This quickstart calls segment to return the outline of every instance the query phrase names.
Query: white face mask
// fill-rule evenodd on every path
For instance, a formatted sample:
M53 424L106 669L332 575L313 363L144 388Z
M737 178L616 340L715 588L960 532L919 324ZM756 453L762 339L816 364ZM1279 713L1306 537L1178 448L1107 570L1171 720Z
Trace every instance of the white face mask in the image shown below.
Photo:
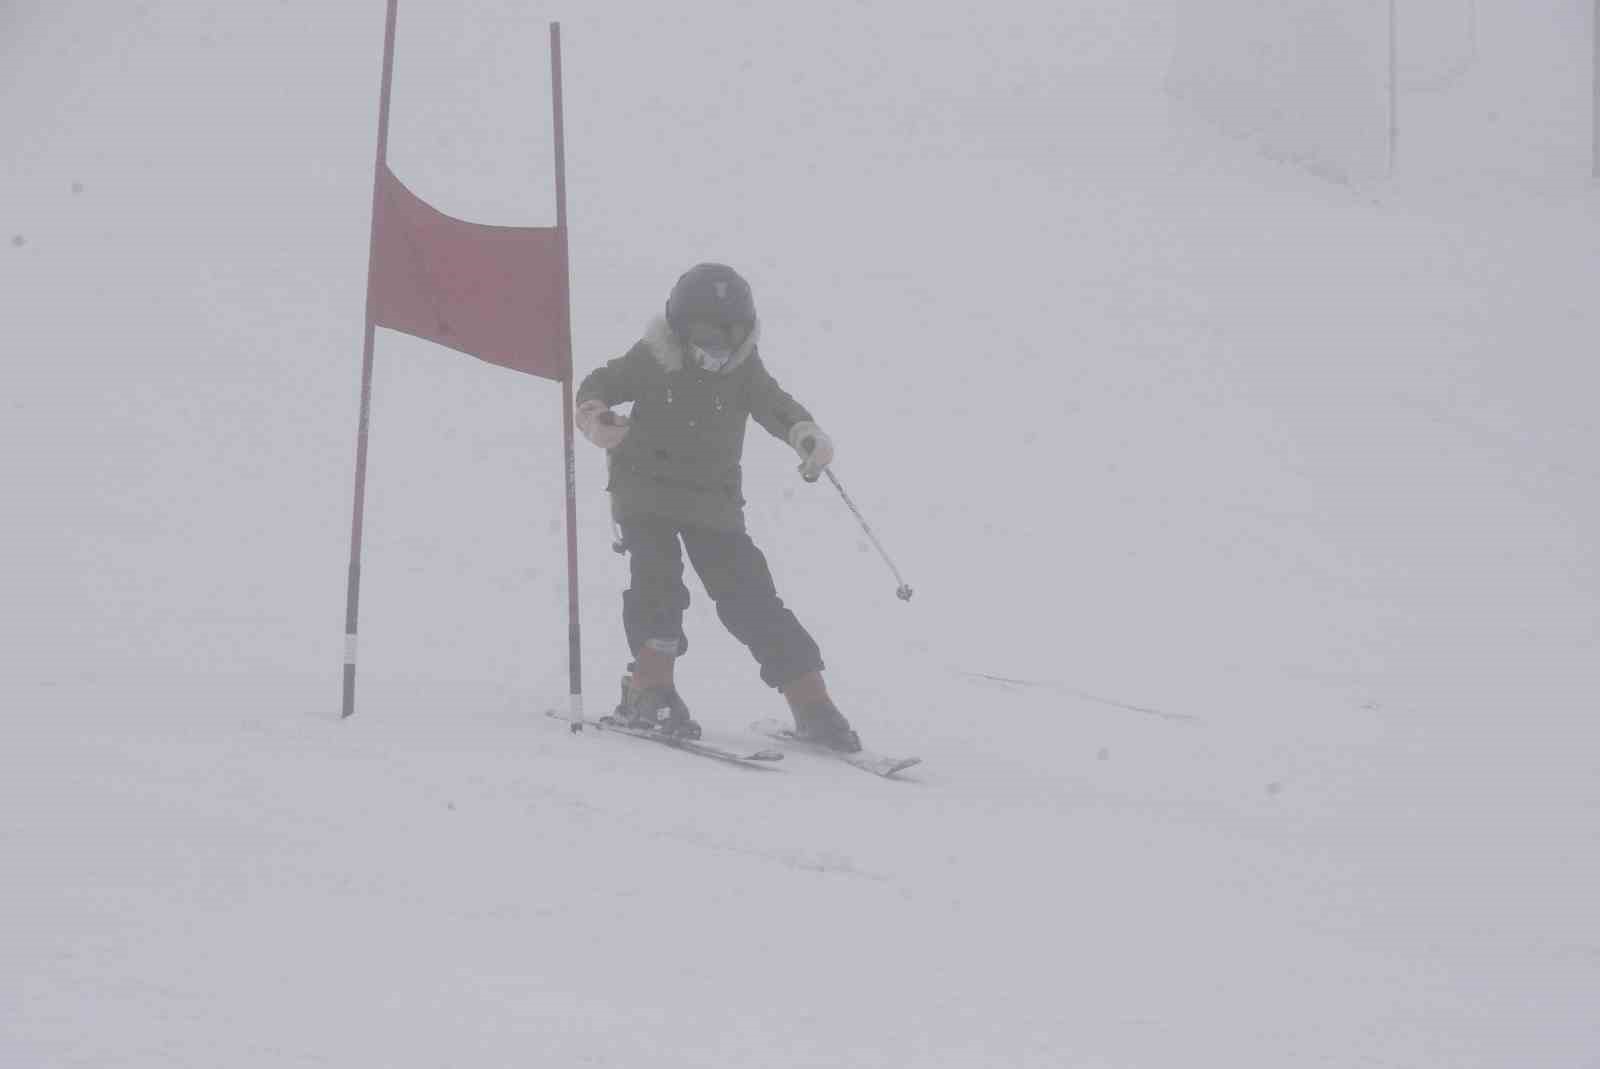
M714 372L719 372L730 362L733 356L733 350L725 349L711 349L697 345L691 347L692 354L700 367L707 371Z
M707 372L719 372L728 366L749 334L749 327L714 324L694 323L687 328L685 341L692 359Z

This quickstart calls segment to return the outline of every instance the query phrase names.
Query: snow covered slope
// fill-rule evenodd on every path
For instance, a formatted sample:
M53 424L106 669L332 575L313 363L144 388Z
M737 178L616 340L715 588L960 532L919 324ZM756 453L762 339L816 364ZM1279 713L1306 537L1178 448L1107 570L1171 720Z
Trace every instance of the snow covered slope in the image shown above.
M402 336L379 335L357 718L335 719L382 4L128 5L23 0L0 13L0 272L6 365L0 781L0 1065L1450 1066L1600 1066L1600 782L1595 771L1600 664L1600 437L1593 419L1597 202L1571 175L1343 188L1267 162L1168 113L1161 91L1172 23L1163 3L1006 4L983 18L907 4L815 4L781 14L729 4L550 6L402 2L391 162L442 210L487 223L550 221L545 18L561 18L566 48L576 351L582 370L626 349L688 263L722 258L752 278L770 366L838 439L837 472L918 591L908 605L828 484L801 484L786 447L753 433L745 456L752 526L789 601L822 641L833 689L870 744L925 758L902 784L797 754L766 776L612 737L568 735L539 713L564 699L566 641L558 390ZM580 455L586 674L592 707L608 702L626 654L617 617L626 567L609 549L600 455ZM697 590L682 687L712 739L753 742L744 725L780 708Z

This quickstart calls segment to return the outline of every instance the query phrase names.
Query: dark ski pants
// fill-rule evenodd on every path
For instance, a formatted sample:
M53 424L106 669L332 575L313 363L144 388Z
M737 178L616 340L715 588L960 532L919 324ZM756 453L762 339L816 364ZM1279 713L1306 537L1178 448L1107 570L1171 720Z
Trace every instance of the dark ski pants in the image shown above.
M765 557L747 534L686 525L661 516L639 515L619 519L630 560L631 586L623 594L624 625L630 649L635 656L648 641L677 642L679 654L688 651L682 620L691 598L683 580L684 550L714 603L721 621L731 634L749 648L760 667L762 680L775 689L824 666L817 644L779 597Z

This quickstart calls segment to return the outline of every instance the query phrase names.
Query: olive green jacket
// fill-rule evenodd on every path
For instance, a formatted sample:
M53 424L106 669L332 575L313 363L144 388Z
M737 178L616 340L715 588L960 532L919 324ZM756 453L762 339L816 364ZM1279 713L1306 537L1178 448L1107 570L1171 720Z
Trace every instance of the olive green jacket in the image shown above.
M751 417L773 435L787 442L796 424L813 422L809 411L781 388L762 362L757 347L759 324L723 370L709 373L693 363L663 317L658 317L629 352L592 371L580 384L575 404L597 399L609 406L633 402L628 435L610 454L608 489L619 517L653 513L686 524L732 531L744 531L741 458L747 421Z

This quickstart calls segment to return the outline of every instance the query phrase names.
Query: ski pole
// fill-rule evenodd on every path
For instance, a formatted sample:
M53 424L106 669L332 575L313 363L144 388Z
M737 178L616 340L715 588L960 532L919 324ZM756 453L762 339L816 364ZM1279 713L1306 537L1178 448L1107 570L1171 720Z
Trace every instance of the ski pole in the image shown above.
M857 507L830 468L823 468L820 472L801 472L806 482L815 482L822 474L826 474L884 561L888 566L899 584L895 594L900 600L910 602L913 592L862 515ZM814 440L808 437L802 441L806 454L810 453L814 447Z

